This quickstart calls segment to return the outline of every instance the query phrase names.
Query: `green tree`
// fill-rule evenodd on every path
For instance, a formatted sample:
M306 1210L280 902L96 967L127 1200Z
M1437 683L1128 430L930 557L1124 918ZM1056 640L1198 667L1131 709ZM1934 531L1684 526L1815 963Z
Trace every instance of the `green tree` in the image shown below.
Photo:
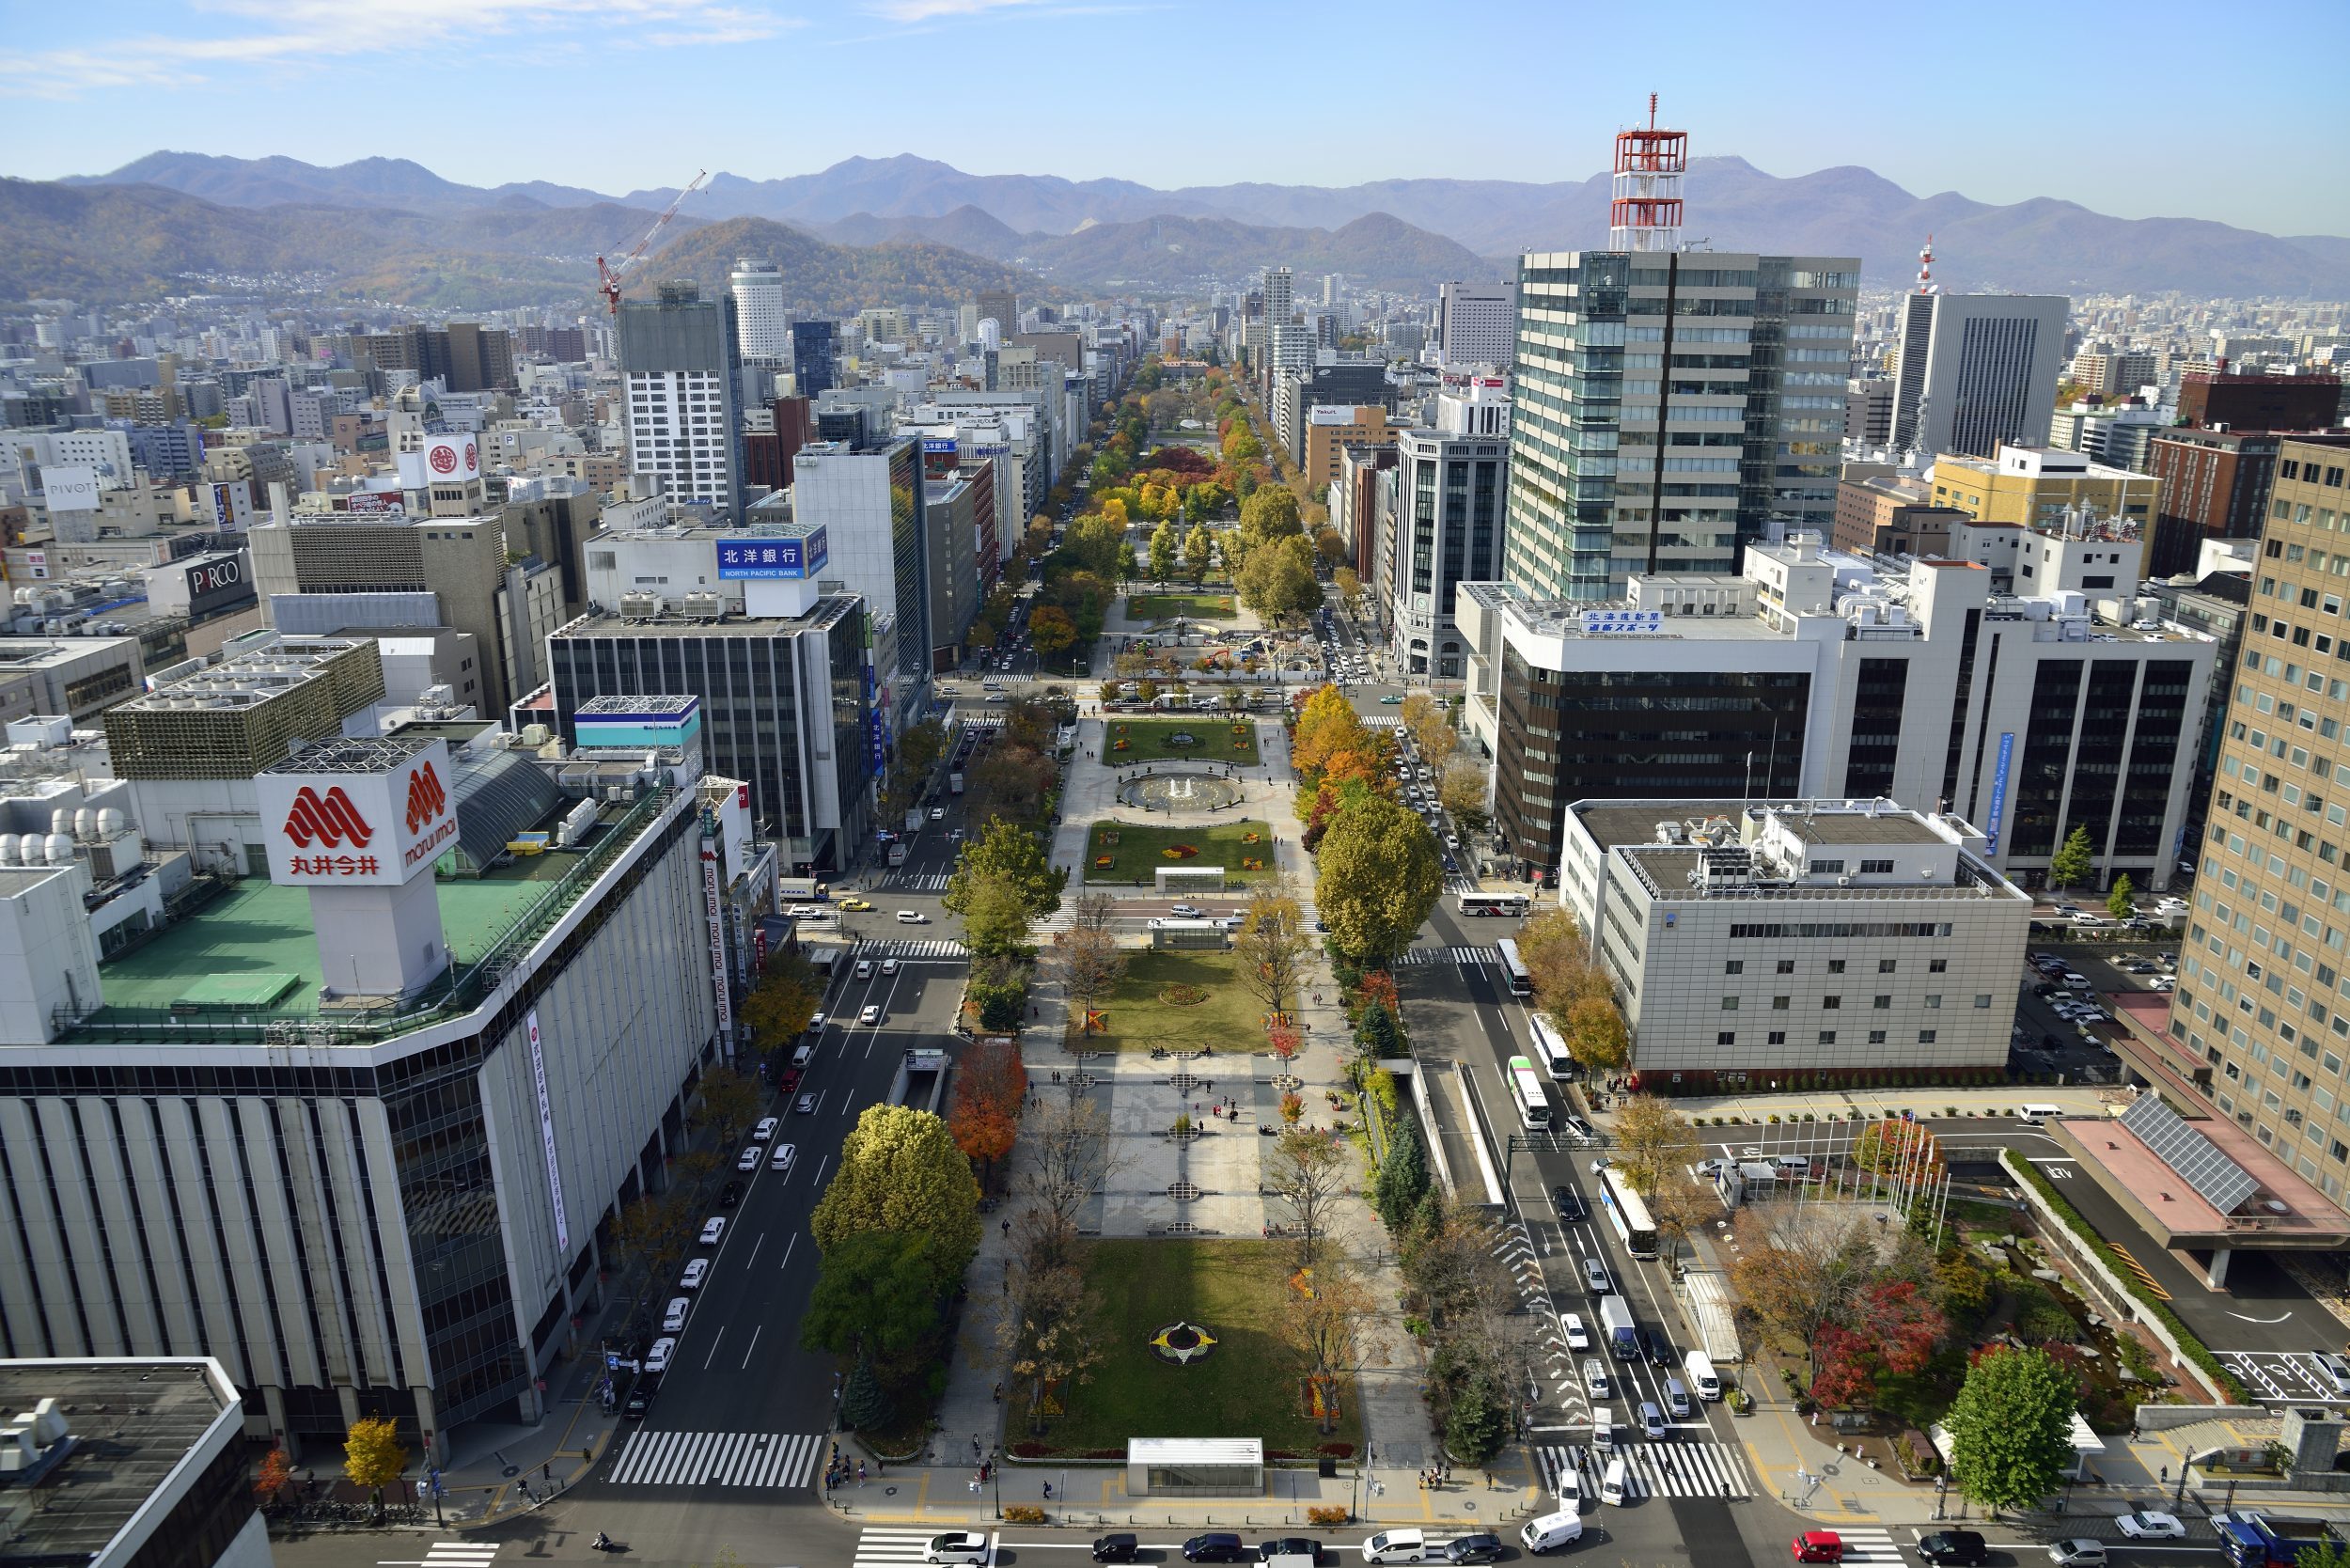
M1001 819L991 823L980 837L965 839L943 901L948 910L964 915L979 879L993 876L1006 877L1015 888L1029 919L1041 918L1058 911L1068 870L1051 866L1036 835L1016 824Z
M2078 1387L2074 1373L2044 1351L2011 1348L1993 1349L1978 1356L1944 1420L1952 1441L1951 1477L1964 1495L1992 1512L2033 1508L2056 1489L2072 1459L2071 1420L2077 1405Z
M1401 1032L1394 1014L1384 1003L1375 1000L1365 1003L1357 1019L1355 1037L1359 1054L1373 1060L1396 1056L1402 1048Z
M843 1143L838 1168L811 1215L810 1233L826 1255L846 1238L864 1231L884 1231L929 1235L934 1244L931 1253L941 1290L959 1278L978 1247L979 1190L967 1159L954 1144L942 1118L902 1105L869 1105Z
M1310 613L1323 603L1323 589L1314 570L1312 548L1302 535L1292 534L1247 549L1235 576L1235 588L1242 604L1269 621L1282 621ZM1288 494L1269 491L1262 494Z
M1506 1442L1509 1430L1505 1401L1496 1391L1490 1376L1481 1371L1472 1374L1453 1395L1445 1431L1445 1447L1448 1453L1464 1465L1483 1466L1491 1461Z
M1184 566L1188 578L1195 583L1205 581L1211 563L1213 541L1204 524L1195 523L1184 538L1183 549Z
M1429 1173L1416 1130L1408 1121L1399 1126L1392 1137L1387 1158L1381 1163L1375 1177L1371 1201L1391 1231L1402 1228L1429 1189Z
M2136 916L2134 884L2126 873L2118 875L2108 893L2106 905L2109 914L2115 920L2123 920Z
M1572 1058L1589 1071L1604 1073L1623 1067L1629 1059L1629 1035L1622 1015L1612 998L1603 995L1579 996L1567 1006L1563 1029Z
M1169 521L1160 523L1151 535L1149 550L1150 576L1155 582L1166 582L1173 579L1179 549L1176 525Z
M1041 657L1056 657L1073 647L1079 638L1078 628L1069 613L1057 604L1040 604L1029 617L1029 633L1032 644Z
M2350 1544L2337 1540L2330 1540L2299 1548L2295 1557L2295 1568L2350 1568Z
M1384 963L1404 949L1435 905L1443 887L1443 874L1434 838L1418 816L1392 801L1370 795L1339 813L1323 838L1317 856L1316 903L1339 950L1361 964Z
M2070 889L2088 880L2092 873L2093 847L2086 825L2075 827L2049 861L2048 879L2051 886Z
M1094 513L1075 520L1065 532L1061 546L1054 553L1054 560L1060 561L1066 570L1089 572L1106 580L1116 575L1120 549L1127 544L1125 521L1104 513ZM1048 561L1047 573L1052 573L1052 563Z
M885 1432L892 1425L896 1413L895 1405L869 1363L861 1357L852 1370L843 1387L840 1410L842 1422L852 1430L862 1433Z
M824 1252L801 1324L800 1341L807 1349L897 1359L916 1351L937 1325L941 1286L935 1238L926 1233L872 1230L847 1234Z
M999 871L979 872L969 879L961 899L964 941L974 955L1025 955L1028 949L1030 914L1018 882L1012 876Z
M1298 902L1283 884L1261 885L1253 894L1232 945L1245 987L1267 1011L1279 1011L1293 1005L1304 966L1313 949L1313 938L1307 930Z

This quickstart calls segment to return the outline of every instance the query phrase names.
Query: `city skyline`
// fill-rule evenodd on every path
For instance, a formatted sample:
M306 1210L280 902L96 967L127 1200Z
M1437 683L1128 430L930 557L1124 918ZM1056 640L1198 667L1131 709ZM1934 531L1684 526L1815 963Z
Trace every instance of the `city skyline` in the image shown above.
M1209 44L1226 22L1259 26L1261 15L1221 3L1188 8L1031 0L878 0L831 12L749 1L437 0L371 18L312 0L281 6L226 0L197 8L134 3L91 17L16 8L8 24L23 69L0 116L15 177L100 175L164 146L243 158L287 155L327 165L372 156L412 158L448 179L485 186L537 178L613 194L679 184L699 167L761 180L814 172L850 156L914 152L977 173L1129 180L1165 189L1247 180L1340 187L1396 178L1579 181L1600 171L1609 135L1639 116L1652 89L1699 157L1737 157L1782 178L1858 163L1919 196L1951 191L1988 204L2050 197L2124 218L2201 218L2280 235L2350 234L2350 189L2305 180L2293 159L2253 160L2254 132L2165 144L2159 158L2048 159L2056 107L2081 102L2082 81L2148 79L2170 66L2162 39L2191 21L2184 5L2154 4L2130 37L2003 3L1969 14L1970 39L2032 38L2033 48L1990 53L1988 69L1913 116L1888 115L1858 86L1810 104L1789 86L1818 79L1812 55L1746 31L1646 60L1631 20L1597 15L1577 25L1578 51L1638 63L1603 85L1550 96L1473 92L1496 59L1495 40L1544 31L1551 20L1534 5L1505 4L1476 29L1414 30L1408 56L1418 79L1460 82L1475 135L1267 144L1255 112L1263 86L1183 66L1184 39ZM954 60L958 79L1016 81L1048 56L1130 59L1168 74L1165 112L1109 115L1070 138L1065 99L996 94L983 118L957 92L895 94L883 130L868 114L876 80L856 69L800 69L803 56L932 40ZM300 96L330 89L337 71L384 59L429 65L401 78L400 131L368 117L306 120L298 134L245 110L256 84ZM2303 0L2278 0L2262 24L2198 38L2198 65L2209 78L2256 77L2279 38L2303 50L2350 39L2342 12ZM1282 102L1303 123L1340 123L1367 81L1350 73L1298 70L1282 82ZM2262 104L2257 146L2326 145L2340 118L2321 93ZM1938 47L1931 27L1841 5L1823 23L1895 57ZM478 111L493 104L525 124L573 125L575 134L535 136L525 150L483 133ZM1424 19L1398 6L1370 5L1342 13L1371 46ZM790 149L776 142L760 87L783 72L795 83ZM596 108L617 102L665 104L658 116ZM2095 133L2127 142L2131 126L2120 117ZM1305 7L1294 19L1309 27L1328 8Z

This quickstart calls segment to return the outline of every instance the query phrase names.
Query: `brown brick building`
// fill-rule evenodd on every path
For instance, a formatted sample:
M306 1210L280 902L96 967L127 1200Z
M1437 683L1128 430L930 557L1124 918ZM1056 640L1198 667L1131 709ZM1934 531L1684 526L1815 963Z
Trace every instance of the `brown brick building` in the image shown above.
M2340 382L2332 375L2234 375L2191 372L2183 377L2176 409L2183 423L2201 428L2225 427L2231 430L2301 431L2325 430L2336 424L2340 395Z
M1934 505L1924 497L1923 486L1894 480L1873 478L1839 482L1831 540L1833 549L1922 556L1950 554L1952 525L1973 520L1965 510Z
M2174 429L2157 435L2149 446L2148 471L2161 480L2159 506L2150 532L2145 568L2148 577L2162 578L2194 571L2202 540L2258 538L2266 512L2280 446L2289 437L2264 431ZM2300 436L2292 439L2334 446L2350 446L2350 434Z

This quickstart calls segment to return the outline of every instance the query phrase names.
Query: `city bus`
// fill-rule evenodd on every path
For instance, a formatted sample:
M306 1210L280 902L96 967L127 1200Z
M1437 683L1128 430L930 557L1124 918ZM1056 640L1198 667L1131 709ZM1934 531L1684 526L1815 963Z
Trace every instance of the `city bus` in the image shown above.
M1496 944L1501 966L1504 970L1509 991L1514 997L1530 997L1532 990L1531 975L1521 958L1516 942L1509 938L1502 938Z
M1546 1066L1553 1080L1563 1083L1570 1081L1578 1075L1579 1071L1573 1059L1566 1042L1556 1027L1541 1012L1528 1012L1536 1055Z
M1459 913L1465 917L1520 917L1526 915L1529 906L1528 895L1522 894L1491 894L1479 892L1459 894L1456 901Z
M1629 1252L1636 1258L1654 1258L1657 1250L1656 1228L1643 1200L1633 1188L1619 1167L1609 1165L1601 1170L1601 1202L1612 1226Z
M1546 1132L1551 1126L1551 1109L1541 1081L1528 1058L1521 1056L1510 1058L1507 1074L1512 1097L1523 1124L1529 1132Z

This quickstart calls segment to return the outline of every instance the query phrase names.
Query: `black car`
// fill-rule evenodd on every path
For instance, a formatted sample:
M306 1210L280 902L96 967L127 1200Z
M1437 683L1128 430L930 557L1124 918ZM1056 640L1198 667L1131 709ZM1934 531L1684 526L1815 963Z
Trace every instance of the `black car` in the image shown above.
M650 1394L641 1388L629 1395L622 1409L623 1419L633 1421L641 1420L648 1412L650 1404Z
M1662 1330L1642 1327L1637 1331L1642 1351L1653 1366L1670 1369L1678 1364L1673 1347Z
M738 1205L744 1192L744 1184L739 1181L730 1181L721 1189L720 1201L722 1207L732 1207Z
M1919 1551L1928 1561L1959 1565L1963 1568L1983 1563L1986 1558L1986 1541L1981 1533L1965 1529L1950 1529L1926 1534L1918 1540Z
M1567 1221L1580 1220L1585 1217L1586 1211L1580 1196L1572 1186L1561 1184L1554 1186L1552 1194L1555 1205L1561 1219Z
M2054 984L2046 982L2036 983L2032 988L2032 996L2044 999L2048 998L2055 995L2057 988Z
M1447 1542L1444 1547L1444 1560L1450 1564L1496 1562L1503 1556L1503 1546L1497 1536L1486 1531L1456 1537Z
M1092 1544L1092 1560L1098 1563L1129 1563L1135 1561L1137 1548L1137 1536L1131 1532L1115 1532L1099 1538Z
M1293 1537L1273 1539L1261 1543L1257 1549L1257 1560L1269 1561L1277 1557L1298 1555L1318 1561L1321 1549L1319 1542L1310 1538Z
M1227 1532L1205 1532L1187 1539L1181 1549L1183 1559L1190 1562L1246 1562L1253 1560L1253 1554L1244 1544L1237 1534Z

